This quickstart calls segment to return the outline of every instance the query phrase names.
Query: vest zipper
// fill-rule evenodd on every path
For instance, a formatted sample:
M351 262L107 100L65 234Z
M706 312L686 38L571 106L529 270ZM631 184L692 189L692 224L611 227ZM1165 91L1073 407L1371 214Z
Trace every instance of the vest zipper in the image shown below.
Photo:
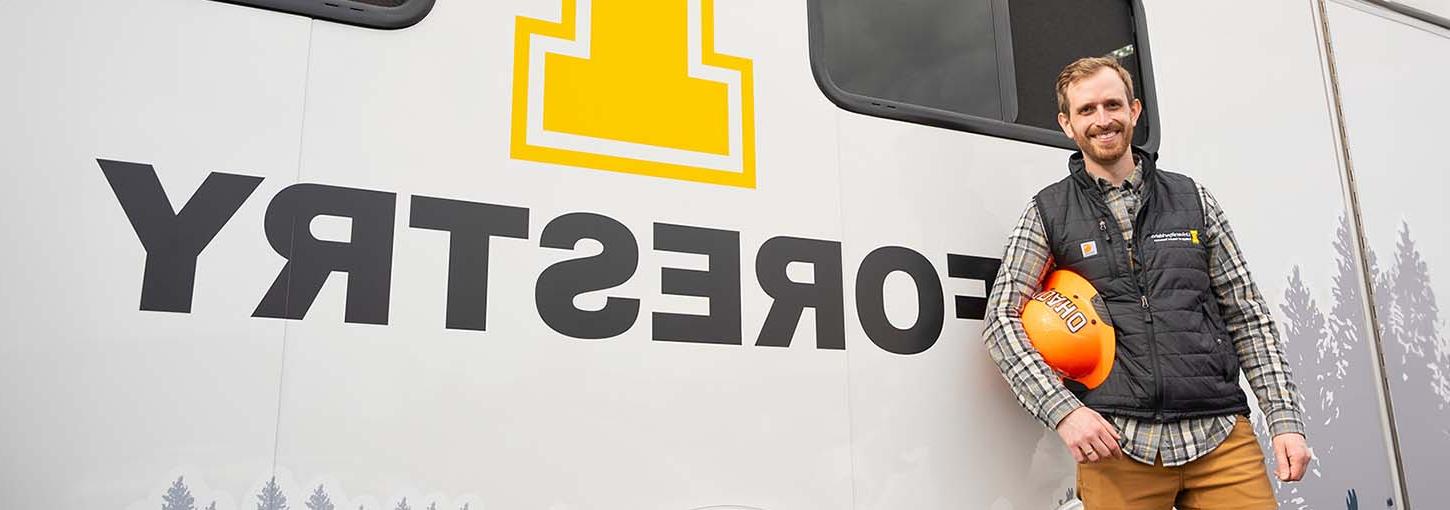
M1159 423L1163 422L1163 382L1160 357L1153 325L1152 309L1141 280L1142 275L1137 266L1131 262L1131 256L1129 252L1127 266L1130 278L1133 282L1140 297L1140 305L1144 315L1144 319L1147 330L1155 385L1153 398L1155 410L1154 421ZM1100 217L1099 222L1099 228L1108 243L1112 243L1114 237L1107 227L1107 219ZM1103 209L1107 209L1102 193L1094 191ZM1138 223L1144 212L1140 203L1134 222ZM1134 238L1139 237L1144 229L1134 228ZM1130 249L1134 243L1130 240L1124 240L1125 249ZM1108 252L1112 258L1116 258L1116 250L1109 246ZM1116 269L1115 260L1110 260L1110 264Z
M1163 423L1163 406L1164 402L1163 393L1164 386L1161 370L1161 363L1153 323L1152 311L1150 302L1146 295L1141 279L1141 273L1135 267L1132 271L1132 278L1139 292L1141 307L1143 311L1149 340L1150 353L1152 361L1156 390L1155 401L1155 411L1154 420L1159 423ZM1141 233L1140 229L1135 228L1135 237Z
M1140 267L1132 263L1133 254L1129 251L1130 270L1133 274L1133 279L1139 291L1141 304L1145 317L1145 323L1148 335L1157 392L1154 421L1161 423L1164 421L1164 400L1163 396L1164 386L1161 370L1161 363L1154 328L1151 304L1148 299L1142 283ZM1142 248L1142 235L1148 229L1142 228L1147 209L1140 194L1139 200L1135 203L1135 209L1133 217L1134 227L1133 241L1128 244L1127 249L1131 250L1135 247ZM1148 182L1146 174L1140 186L1147 186Z
M1107 229L1106 219L1100 218L1099 223L1099 228L1106 246L1104 252L1107 253L1108 262L1114 273L1117 273L1116 258L1113 244L1113 237Z
M1159 355L1150 304L1141 280L1141 274L1135 264L1131 264L1131 258L1127 265L1130 278L1133 282L1139 295L1147 329L1155 385L1153 397L1155 410L1154 422L1163 423L1163 383ZM1121 233L1118 229L1109 230L1105 218L1099 217L1099 228L1108 244L1113 244L1113 231ZM1097 198L1100 211L1111 215L1111 210L1106 206L1106 202L1101 192L1094 187L1091 193ZM1110 265L1116 274L1116 250L1109 246L1107 251L1110 258ZM1141 223L1140 219L1144 216L1144 207L1140 203L1134 221L1136 227ZM1134 238L1139 237L1143 231L1142 228L1134 228ZM1125 239L1125 249L1135 243Z

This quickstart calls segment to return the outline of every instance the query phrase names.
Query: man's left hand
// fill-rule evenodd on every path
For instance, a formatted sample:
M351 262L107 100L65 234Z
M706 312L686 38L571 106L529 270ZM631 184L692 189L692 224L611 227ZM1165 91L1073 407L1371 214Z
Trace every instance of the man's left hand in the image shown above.
M1276 460L1276 476L1281 481L1297 481L1301 480L1311 459L1305 437L1298 433L1289 432L1277 435L1272 438L1272 444Z

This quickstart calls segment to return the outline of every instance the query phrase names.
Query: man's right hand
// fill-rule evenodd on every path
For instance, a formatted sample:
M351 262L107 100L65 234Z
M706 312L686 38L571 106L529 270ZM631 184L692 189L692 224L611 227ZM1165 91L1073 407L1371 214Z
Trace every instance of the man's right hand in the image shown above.
M1112 424L1096 412L1086 407L1081 407L1071 412L1057 425L1056 430L1070 452L1078 463L1090 463L1121 455L1119 444L1120 435Z

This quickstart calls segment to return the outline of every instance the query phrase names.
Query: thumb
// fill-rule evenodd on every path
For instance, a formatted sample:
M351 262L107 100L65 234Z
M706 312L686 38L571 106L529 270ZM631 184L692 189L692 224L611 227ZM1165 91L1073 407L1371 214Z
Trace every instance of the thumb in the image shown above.
M1277 442L1274 446L1276 461L1276 465L1275 474L1279 480L1284 481L1288 479L1290 475L1290 467L1287 446L1281 442Z

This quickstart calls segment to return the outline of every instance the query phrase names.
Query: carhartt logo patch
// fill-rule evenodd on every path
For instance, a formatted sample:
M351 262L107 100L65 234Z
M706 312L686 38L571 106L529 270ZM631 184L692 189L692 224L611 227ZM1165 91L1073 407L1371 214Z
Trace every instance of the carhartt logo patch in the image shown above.
M1084 258L1091 257L1098 254L1098 250L1095 241L1088 241L1080 244L1081 253Z

